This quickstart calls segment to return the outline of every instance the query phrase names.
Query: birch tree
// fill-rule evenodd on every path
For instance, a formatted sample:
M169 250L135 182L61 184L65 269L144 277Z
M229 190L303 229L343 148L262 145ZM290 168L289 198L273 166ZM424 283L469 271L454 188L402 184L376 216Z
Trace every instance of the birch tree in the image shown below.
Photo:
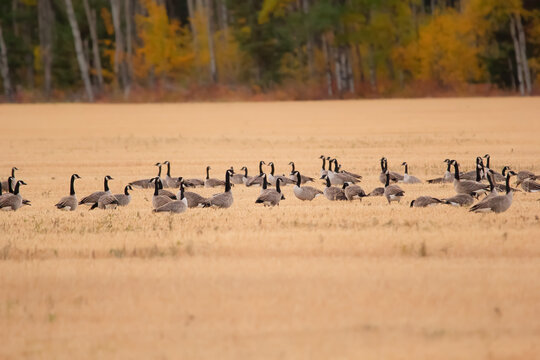
M12 95L10 77L9 72L9 68L7 56L7 50L4 39L2 29L2 25L0 22L0 72L2 76L5 97L10 101L12 100Z
M39 34L41 58L43 66L43 70L44 80L43 84L45 97L49 98L51 93L52 83L51 71L52 65L52 26L54 23L53 15L50 0L38 0L38 12Z
M99 50L98 38L97 34L96 25L96 14L95 10L90 8L88 0L83 0L83 3L87 20L89 27L92 44L93 66L94 64L98 86L98 90L102 92L103 86L103 79L101 61Z

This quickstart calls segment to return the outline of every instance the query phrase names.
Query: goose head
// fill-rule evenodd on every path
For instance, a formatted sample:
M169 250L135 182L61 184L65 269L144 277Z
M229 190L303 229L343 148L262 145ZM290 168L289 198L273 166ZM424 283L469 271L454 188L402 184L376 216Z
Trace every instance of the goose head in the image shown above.
M81 177L77 174L76 173L72 175L72 178L77 179L81 179Z
M104 179L108 181L111 180L115 180L109 175L107 175L107 177L106 175Z

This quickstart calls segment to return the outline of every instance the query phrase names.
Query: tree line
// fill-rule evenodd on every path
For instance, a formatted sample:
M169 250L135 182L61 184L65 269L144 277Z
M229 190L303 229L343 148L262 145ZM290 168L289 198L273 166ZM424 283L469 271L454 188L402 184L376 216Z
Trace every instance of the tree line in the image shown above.
M475 89L488 89L529 95L533 93L540 76L540 2L532 0L174 0L2 0L0 4L0 80L4 101L17 101L137 99L154 100L181 99L197 94L210 98L227 94L245 95L275 93L281 98L324 98L431 95L440 92L455 94L474 93Z

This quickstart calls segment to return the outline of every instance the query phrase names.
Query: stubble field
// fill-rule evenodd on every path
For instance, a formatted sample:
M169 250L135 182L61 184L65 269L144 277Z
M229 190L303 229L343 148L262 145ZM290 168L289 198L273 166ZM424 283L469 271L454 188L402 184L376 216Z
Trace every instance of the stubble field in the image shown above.
M368 192L379 185L379 157L387 156L391 170L402 172L401 162L408 161L411 173L423 179L442 176L445 158L456 158L467 171L472 169L476 155L492 154L492 167L500 171L503 165L540 172L540 99L497 98L491 99L380 100L373 101L154 105L0 105L0 178L6 179L12 166L20 168L16 176L29 184L20 191L33 204L16 212L0 212L0 359L45 358L243 359L248 358L320 359L337 358L391 359L533 359L540 353L540 195L517 193L507 213L481 215L448 206L418 209L407 205L420 194L441 197L454 195L453 185L403 185L405 200L389 206L383 197L366 198L361 202L331 202L321 197L306 203L294 198L291 185L284 188L286 199L277 208L264 208L254 203L260 188L233 187L234 205L228 210L192 209L178 215L151 213L151 190L135 190L128 208L89 211L81 206L74 212L60 212L53 205L69 192L69 176L76 172L83 178L75 183L78 198L102 188L103 176L112 175L111 190L118 194L129 181L155 176L154 162L172 161L172 176L203 177L206 165L212 165L212 176L223 178L226 168L246 166L255 175L259 159L276 163L278 173L289 173L291 160L304 175L319 175L321 154L338 157L345 169L363 174L362 187ZM210 195L220 189L197 189L201 194ZM314 186L324 188L319 179Z

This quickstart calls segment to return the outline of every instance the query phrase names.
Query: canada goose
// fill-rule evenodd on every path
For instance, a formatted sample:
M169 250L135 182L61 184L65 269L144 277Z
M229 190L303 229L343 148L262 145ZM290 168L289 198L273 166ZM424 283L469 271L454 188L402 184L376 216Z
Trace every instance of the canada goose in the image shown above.
M402 197L404 196L405 192L397 185L390 185L390 174L388 170L387 169L386 176L386 180L385 184L384 195L390 205L392 201L396 201L399 203Z
M211 169L210 165L209 167L208 165L206 168L206 177L204 183L204 187L209 188L213 187L224 186L225 184L226 183L222 180L221 180L214 178L210 178L209 172Z
M383 196L384 194L384 187L377 187L371 191L367 196L371 197L376 196Z
M471 195L467 194L458 194L454 196L449 198L445 198L441 199L444 204L446 204L454 206L459 206L464 207L472 205L474 203L474 199Z
M297 181L297 177L295 167L295 163L291 161L289 164L292 168L289 177L289 179L295 182ZM302 184L315 181L314 180L314 178L302 175L301 174L301 178Z
M183 179L184 185L186 187L193 187L195 188L204 186L204 180L202 179L195 178L192 178L188 179Z
M511 170L506 173L506 194L502 195L496 196L484 202L478 203L470 208L470 212L490 212L501 213L506 211L511 206L513 198L513 192L510 187L510 177L517 174Z
M386 157L382 157L380 161L381 163L381 173L379 177L379 181L384 184L386 183L386 173L388 169L388 163ZM390 181L393 182L397 182L401 180L403 180L403 176L401 174L394 172L389 172L390 176Z
M244 184L244 181L247 176L247 169L245 166L240 169L241 171L245 171L245 173L243 174L239 173L239 174L234 173L234 170L232 166L231 165L231 170L233 174L231 178L231 182L234 184Z
M443 176L443 177L427 180L427 182L432 184L435 183L444 183L453 182L454 178L454 174L451 170L451 163L450 159L446 159L443 161L447 163L447 168Z
M115 196L111 194L104 194L90 207L90 211L96 208L105 209L116 209L119 204L119 202Z
M536 175L532 172L527 170L522 170L517 173L516 187L517 186L519 186L524 180L528 179L532 180L536 180L540 178L540 175Z
M176 188L180 185L177 183L178 179L177 177L171 177L170 173L171 169L171 165L170 161L165 161L162 163L167 165L167 171L165 176L162 180L163 184L164 187L171 188Z
M329 176L325 174L324 178L326 181L326 186L323 192L324 196L329 200L333 201L338 200L347 200L347 199L343 190L342 189L337 187L331 186L331 181Z
M318 158L322 159L322 167L320 171L320 179L323 179L323 176L327 175L327 171L325 167L326 161L326 157L323 155L322 155Z
M254 177L248 176L248 170L246 166L244 166L240 169L244 171L243 180L244 185L245 185Z
M124 189L124 193L122 194L116 194L113 196L117 199L119 207L120 206L126 206L130 203L131 199L131 194L130 196L129 190L133 190L132 186L128 184Z
M151 187L151 179L140 179L142 180L137 180L129 183L127 184L132 185L133 188L139 188L146 189ZM157 166L159 170L158 169L158 173L157 177L161 177L162 165L161 163L156 163L155 166Z
M439 199L429 196L421 196L416 199L411 201L410 206L411 207L423 207L434 206L440 204L442 201Z
M497 187L495 187L495 184L493 180L493 170L489 169L487 170L486 176L489 184L490 192L485 198L480 201L483 202L488 200L494 197L499 195Z
M16 184L16 179L12 176L10 176L7 181L8 189L8 193L13 194L14 194L14 188ZM23 198L22 200L22 204L25 205L31 206L31 201Z
M267 165L271 167L271 169L270 173L267 178L268 182L272 185L276 185L276 181L279 177L282 181L282 185L285 186L288 184L292 184L295 182L294 181L282 175L274 175L275 171L275 166L273 162L271 162Z
M161 180L158 176L154 178L149 181L154 183L154 193L152 199L152 204L154 209L156 209L165 204L174 200L170 197L165 195L161 195L160 192L160 184Z
M184 191L184 197L186 198L188 207L190 208L197 207L203 203L207 199L202 196L194 192L188 192ZM182 177L178 178L178 180L179 185L180 183L180 188L182 188L186 185L184 185ZM177 199L181 199L181 193L182 189L179 189L179 190L176 197Z
M108 182L111 180L115 180L110 176L108 175L104 177L104 191L98 191L91 194L85 197L80 201L79 200L79 205L83 204L88 205L92 205L96 203L97 203L101 196L111 194L109 188Z
M408 166L407 162L403 162L402 165L403 166L405 167L405 171L403 177L402 183L410 184L414 184L421 183L423 182L418 178L414 176L408 174Z
M324 193L320 190L310 186L301 186L302 182L302 178L301 174L297 171L295 171L294 174L297 180L295 185L293 188L293 192L297 198L303 201L311 201L316 197Z
M13 193L4 194L0 196L0 209L6 211L10 210L15 211L19 209L23 204L23 199L20 193L20 185L28 185L24 181L18 180L15 184L15 188Z
M76 209L78 205L77 198L75 192L74 185L75 179L79 179L81 178L78 174L74 174L71 176L70 183L70 195L68 196L62 197L59 202L55 205L58 209L72 211L76 210Z
M246 181L245 185L249 187L255 185L262 185L263 181L262 176L264 174L262 166L265 165L265 162L261 160L259 163L259 175L251 177Z
M172 192L163 188L162 179L157 177L150 180L150 182L158 181L157 180L157 179L161 180L157 182L159 187L158 195L166 196L172 199L173 200L177 200L177 195Z
M521 184L522 189L526 192L540 192L540 184L531 179L526 179L522 181Z
M480 180L484 178L484 165L481 157L477 157L476 160L475 170L463 173L460 173L460 179L463 180L482 181Z
M233 203L233 196L231 190L230 176L231 176L230 170L227 170L225 174L225 192L216 194L206 200L202 205L204 207L229 208Z
M182 183L180 183L179 198L178 200L171 201L153 210L153 212L162 212L177 213L181 213L186 211L188 207L188 202L184 195L184 187Z
M367 196L364 191L360 186L356 185L351 185L351 184L347 182L343 185L342 189L344 192L347 199L348 200L362 199L362 198Z
M269 184L267 180L267 174L263 174L262 176L263 180L263 183L261 188L260 195L263 195L264 193L274 191L274 189L269 189L268 186ZM286 200L282 192L281 200Z
M342 185L346 182L355 183L359 181L360 180L352 176L344 173L340 173L339 170L339 165L337 159L331 159L329 163L329 167L328 170L327 175L330 179L331 183L337 185ZM332 172L331 167L332 162L334 164L334 168Z
M488 190L488 186L479 182L471 180L461 180L459 172L459 165L456 160L452 160L455 170L454 176L455 178L453 183L456 193L461 194L480 195L478 194L484 193ZM477 164L477 170L479 165Z
M495 182L505 181L505 178L504 173L502 174L496 172L492 170L492 177L494 182L497 183ZM491 170L490 163L490 156L489 154L485 154L484 157L486 159L486 163L485 168L486 170L485 174L487 178L487 173Z
M276 181L276 189L267 189L269 190L264 192L256 199L255 203L260 203L264 204L265 208L267 206L279 206L279 203L283 196L281 191L280 184L283 180L281 178L277 178Z
M11 172L11 176L6 180L1 182L3 189L9 189L11 184L11 188L14 188L16 180L15 173L16 169L17 170L19 169L16 167L12 167Z

